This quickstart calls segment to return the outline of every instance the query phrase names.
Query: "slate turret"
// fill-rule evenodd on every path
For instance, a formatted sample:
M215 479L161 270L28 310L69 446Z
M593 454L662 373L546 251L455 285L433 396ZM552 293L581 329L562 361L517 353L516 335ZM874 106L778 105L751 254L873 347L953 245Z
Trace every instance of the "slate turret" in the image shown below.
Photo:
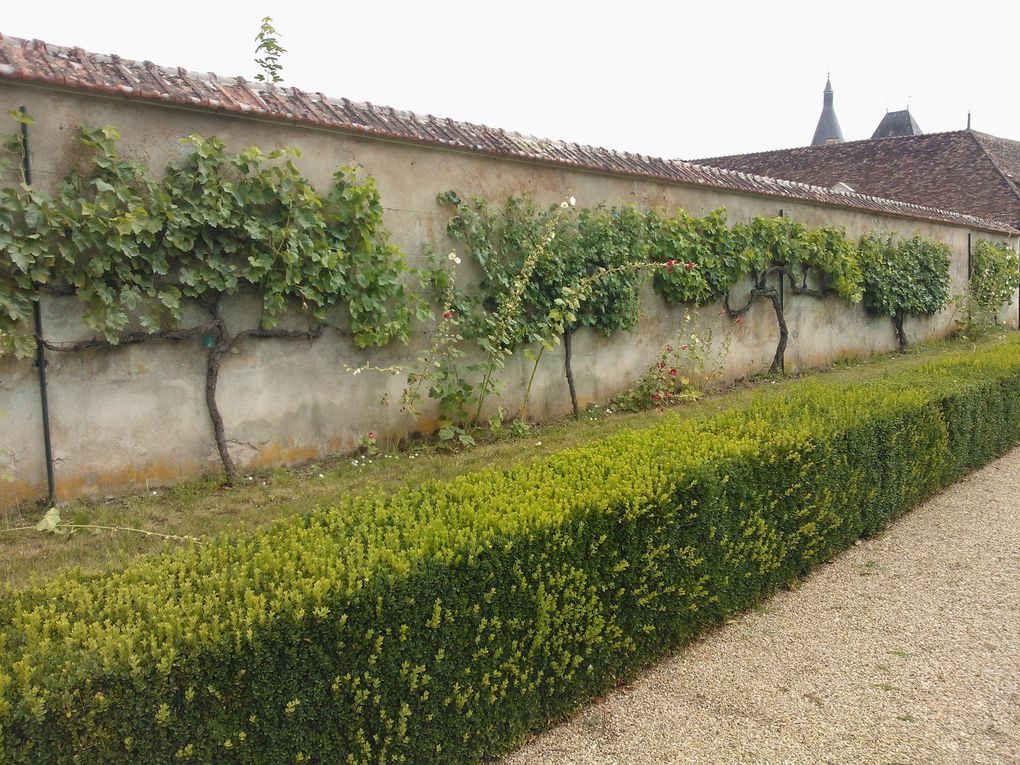
M823 96L823 109L818 122L811 145L813 146L845 143L833 106L833 96L834 92L831 85L831 80L828 76Z

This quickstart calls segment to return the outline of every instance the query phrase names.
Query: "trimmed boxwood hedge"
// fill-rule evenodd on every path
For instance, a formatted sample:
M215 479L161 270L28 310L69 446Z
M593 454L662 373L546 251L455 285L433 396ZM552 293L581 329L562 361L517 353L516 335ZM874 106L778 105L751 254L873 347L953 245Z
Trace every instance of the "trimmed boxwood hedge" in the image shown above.
M991 348L949 357L848 388L807 381L744 408L693 421L667 417L662 424L572 449L508 470L488 470L383 496L351 498L246 538L223 538L199 548L133 561L121 572L100 575L66 574L28 589L4 593L0 607L0 763L474 763L508 750L527 733L599 693L618 678L801 575L945 485L1020 441L1020 344L1011 339Z

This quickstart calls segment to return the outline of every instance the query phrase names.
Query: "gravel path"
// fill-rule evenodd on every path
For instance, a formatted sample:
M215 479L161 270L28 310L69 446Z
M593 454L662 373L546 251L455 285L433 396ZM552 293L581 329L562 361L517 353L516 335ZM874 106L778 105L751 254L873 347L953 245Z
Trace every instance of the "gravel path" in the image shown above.
M932 765L1020 764L1020 448L973 475L897 521L883 536L857 544L831 564L820 568L795 591L782 592L754 611L740 616L583 711L568 722L538 737L505 761L503 765L610 765L667 763L801 765L835 764Z

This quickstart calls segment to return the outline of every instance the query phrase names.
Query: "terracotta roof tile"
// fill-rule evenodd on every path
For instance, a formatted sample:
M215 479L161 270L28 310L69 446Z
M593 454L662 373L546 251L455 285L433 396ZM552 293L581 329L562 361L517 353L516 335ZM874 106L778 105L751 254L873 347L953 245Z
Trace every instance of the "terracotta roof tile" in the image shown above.
M1012 187L1014 192L1020 198L1020 141L1005 139L978 132L973 130L972 134Z
M861 193L970 214L983 219L1001 221L1015 227L1020 226L1020 193L1016 183L1020 178L1020 142L999 138L974 131L958 131L855 141L842 144L806 147L695 160L703 163L745 172L784 177L805 183L831 187L841 181Z
M821 187L689 163L541 139L489 127L337 99L290 88L248 82L242 78L219 77L98 54L0 35L0 80L22 81L219 111L331 128L351 133L564 166L593 171L828 205L841 208L958 225L1016 235L1020 214L1007 225L964 214L857 193L844 193Z

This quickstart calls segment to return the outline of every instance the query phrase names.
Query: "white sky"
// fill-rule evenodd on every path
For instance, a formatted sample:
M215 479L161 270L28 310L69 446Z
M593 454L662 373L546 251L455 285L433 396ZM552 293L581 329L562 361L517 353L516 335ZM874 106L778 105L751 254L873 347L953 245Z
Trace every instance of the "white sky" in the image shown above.
M837 115L847 141L869 137L886 111L908 106L925 132L963 129L971 109L974 129L1020 140L1020 4L1015 1L953 3L843 0L839 2L559 2L390 2L365 0L322 3L167 0L160 2L4 2L0 18L0 33L224 75L255 75L254 40L262 15L271 15L287 53L282 59L285 85L548 137L661 156L687 159L809 144L820 112L826 72L831 70Z

